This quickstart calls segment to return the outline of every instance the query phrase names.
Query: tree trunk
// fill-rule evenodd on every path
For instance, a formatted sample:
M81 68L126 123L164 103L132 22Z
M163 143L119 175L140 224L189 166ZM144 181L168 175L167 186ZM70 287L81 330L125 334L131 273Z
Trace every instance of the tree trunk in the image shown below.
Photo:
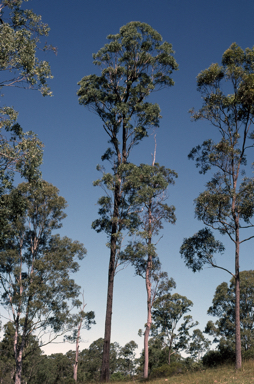
M152 209L151 200L148 209L149 224L148 229L148 255L146 273L146 279L147 301L147 319L146 328L144 336L144 378L147 379L148 377L149 353L148 342L152 321L151 316L152 303L151 300L151 279L152 257L151 250L149 250L149 247L151 247L152 235Z
M73 368L74 372L73 377L76 382L77 382L77 376L78 366L78 362L76 358L75 361Z
M16 360L16 365L15 380L15 384L21 384L22 365L22 357L23 351L24 350L20 349L18 356Z
M115 273L113 265L115 264L115 252L111 252L109 267L108 280L107 304L106 311L105 330L104 339L103 353L100 382L108 382L110 377L109 366L110 350L111 328L112 315L113 297L114 275Z
M104 338L103 353L101 370L100 381L103 382L108 382L110 378L110 371L109 367L110 359L110 351L111 329L112 316L113 298L114 279L115 275L116 262L117 242L117 238L119 218L119 212L121 192L121 178L118 172L120 164L125 164L127 160L127 153L126 149L127 141L127 137L125 116L123 113L122 150L122 155L119 149L119 144L117 138L118 126L117 122L113 134L112 142L115 148L117 156L117 168L115 173L116 181L114 192L114 209L112 223L112 227L110 243L110 256L108 276L107 307L106 305L105 333Z
M152 321L151 318L151 286L150 275L152 256L150 255L149 254L148 259L146 274L146 280L147 300L147 319L146 328L144 336L144 379L148 378L149 353L148 342L151 326Z
M237 228L236 233L236 240L235 261L235 346L236 360L235 365L236 369L240 369L242 364L241 349L241 344L240 323L240 285L239 264L239 228Z
M79 325L78 330L76 342L76 347L75 362L73 367L74 371L74 373L73 377L76 382L77 382L78 363L79 351L79 344L81 328L82 324L82 320L81 320ZM84 305L83 308L84 310Z
M171 361L171 345L169 348L168 361L168 365L170 365Z
M108 280L107 303L106 309L105 330L104 338L103 353L101 370L100 381L103 382L108 382L110 378L109 362L110 356L110 350L111 328L112 315L113 297L113 293L115 270L115 265L117 246L117 241L116 237L119 217L120 195L120 185L116 184L115 188L114 199L114 211L112 223L111 242L110 259L109 263Z

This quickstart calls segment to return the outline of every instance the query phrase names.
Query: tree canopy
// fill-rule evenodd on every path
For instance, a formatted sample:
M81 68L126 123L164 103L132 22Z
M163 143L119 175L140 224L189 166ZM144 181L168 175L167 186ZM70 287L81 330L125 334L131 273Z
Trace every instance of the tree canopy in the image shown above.
M8 240L0 250L1 302L12 314L12 320L15 328L14 347L14 355L16 363L16 384L21 383L22 357L25 345L30 334L36 331L39 338L40 345L50 342L52 338L46 341L43 336L47 328L51 328L56 335L64 333L68 328L68 324L72 324L71 307L80 306L78 298L80 288L69 275L78 271L79 267L78 261L83 259L86 251L83 245L66 237L61 238L51 232L62 227L62 221L66 215L63 210L66 206L66 200L58 194L58 189L51 184L41 180L34 183L23 183L4 196L5 205L11 207L8 219L10 230Z
M208 314L218 318L214 324L211 320L207 323L206 330L207 333L214 336L214 342L226 343L232 347L235 343L234 339L235 327L235 297L234 293L235 289L235 279L231 277L230 284L224 282L217 286L212 303L208 310ZM240 298L240 314L241 336L241 341L242 347L245 351L254 347L253 343L254 331L254 315L253 311L254 305L254 271L250 270L251 271L241 271L240 274L241 283Z
M36 14L30 9L23 9L23 0L3 0L0 4L0 82L1 96L4 96L4 89L14 87L40 90L43 96L51 95L50 89L47 83L48 79L52 78L50 67L48 62L40 58L39 51L51 50L55 50L53 47L46 44L45 39L48 35L50 29L47 24L41 22L41 16ZM34 177L38 177L38 168L42 162L42 152L43 144L33 132L24 133L22 128L17 122L18 114L12 106L3 105L1 100L0 109L0 225L2 230L0 234L0 243L4 241L5 235L6 216L8 213L2 199L2 194L12 187L14 179L15 171L28 180Z
M79 103L95 111L102 121L104 129L109 136L113 149L108 149L103 158L109 158L112 154L116 155L118 164L125 163L129 155L131 148L147 135L147 130L152 127L158 127L160 115L159 105L146 101L149 94L164 87L172 86L174 83L171 77L172 72L179 68L173 56L172 45L163 41L161 35L146 23L136 22L131 22L120 28L119 34L107 36L109 42L93 56L94 64L101 68L101 76L95 74L86 76L78 83L80 87L78 91ZM124 135L120 139L121 131Z
M183 296L182 296L177 293L172 294L168 292L160 296L155 300L152 312L153 323L153 334L158 335L169 349L168 358L168 365L170 362L171 354L186 349L190 337L189 330L198 324L198 322L193 322L192 316L186 314L193 305L192 301Z

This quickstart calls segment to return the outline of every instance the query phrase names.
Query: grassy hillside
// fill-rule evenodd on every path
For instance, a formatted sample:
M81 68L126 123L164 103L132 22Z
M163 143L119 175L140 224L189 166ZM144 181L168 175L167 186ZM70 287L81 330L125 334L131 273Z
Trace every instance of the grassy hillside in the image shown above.
M149 382L153 384L212 384L216 383L225 384L254 384L254 360L250 360L243 363L242 369L236 372L233 365L225 365L221 367L217 368L211 368L200 371L181 374L167 378L153 380ZM133 384L133 382L128 382Z

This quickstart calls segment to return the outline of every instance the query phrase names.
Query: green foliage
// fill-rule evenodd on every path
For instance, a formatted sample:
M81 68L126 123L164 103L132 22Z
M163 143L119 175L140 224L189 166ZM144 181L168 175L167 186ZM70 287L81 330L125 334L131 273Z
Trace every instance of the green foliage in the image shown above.
M213 64L197 76L197 84L203 100L202 107L197 111L191 110L193 120L207 120L218 131L220 138L217 143L210 139L192 149L189 155L190 158L196 161L196 167L200 168L200 173L204 174L210 170L214 170L211 180L206 183L206 190L199 195L195 202L195 211L196 217L209 227L217 231L222 235L227 235L234 244L235 274L217 265L213 258L213 253L224 249L222 244L216 241L210 231L204 230L189 239L185 239L180 251L187 265L195 271L202 269L203 265L207 263L214 267L220 268L230 273L235 279L235 290L236 302L235 309L236 369L241 368L240 307L239 303L240 289L239 270L240 260L240 244L254 238L254 235L247 234L245 239L242 235L242 229L248 229L253 228L252 218L254 213L254 178L246 175L251 172L247 165L247 150L254 150L253 133L254 113L253 103L254 87L254 48L243 50L234 42L224 53L222 57L222 65ZM227 89L227 95L223 90ZM203 236L204 242L200 241Z
M224 249L223 244L215 239L210 229L204 228L189 238L185 238L182 245L180 249L180 254L184 259L186 266L190 268L195 272L201 270L205 264L209 264L215 267L214 254L217 253L223 253Z
M6 206L9 208L8 223L9 227L8 240L0 250L1 261L0 265L1 285L1 302L13 315L13 322L15 330L14 349L16 364L23 364L20 360L24 351L24 347L30 335L37 330L41 333L40 345L44 345L43 335L49 327L55 334L63 334L72 326L75 319L70 312L70 306L74 307L80 304L78 297L80 287L76 285L70 274L77 272L79 268L78 261L83 259L86 251L83 245L66 237L62 238L58 235L53 235L51 232L62 227L62 221L66 216L63 210L66 206L66 200L58 194L58 189L45 181L41 180L37 182L23 183L11 191L9 195L3 195Z
M133 376L133 375L135 371L136 362L135 355L135 351L138 347L138 345L132 340L119 350L118 365L119 374L120 372L125 376ZM111 379L112 381L112 377L111 375Z
M94 110L102 120L105 130L110 138L119 165L122 161L119 150L120 146L119 130L122 126L125 131L123 141L123 163L127 158L131 148L147 135L147 129L158 125L160 114L159 106L145 101L150 93L161 88L174 85L170 75L178 67L174 58L171 44L162 41L161 35L147 24L139 22L131 22L120 28L119 34L107 36L109 42L93 56L95 65L101 67L101 76L93 75L86 76L79 82L80 88L78 92L79 103ZM105 158L111 157L111 153L107 150ZM127 146L127 137L129 142Z
M176 172L162 166L155 162L153 165L142 164L138 166L132 164L128 164L121 167L125 173L123 190L128 194L129 205L138 217L137 226L132 228L131 235L135 233L137 239L130 242L120 256L124 260L131 261L135 268L137 274L144 277L147 267L147 260L145 259L149 254L152 259L152 264L149 268L154 271L158 269L160 264L156 252L156 248L152 241L152 237L159 235L159 231L163 228L163 222L168 222L174 224L176 220L174 206L168 206L165 202L167 195L167 189L169 184L174 184L174 180L177 176Z
M4 96L3 91L5 87L14 87L36 89L40 91L44 96L52 94L47 84L47 79L52 78L49 64L44 60L40 60L37 55L39 50L55 50L53 47L45 45L41 41L49 32L49 27L41 21L41 16L28 9L23 9L23 0L3 0L0 5L0 69L1 77L0 82L1 96ZM15 172L17 172L23 177L30 181L39 176L38 168L42 162L42 151L43 145L33 132L24 133L22 129L17 122L18 113L12 107L0 105L0 225L1 229L0 240L0 246L6 239L5 229L7 224L5 218L9 214L2 199L2 195L12 187Z
M82 337L78 336L78 328L80 324L82 329L90 330L92 325L96 324L95 320L95 315L94 311L85 312L81 309L77 314L73 315L73 320L76 325L77 323L77 326L73 329L72 330L72 334L65 335L64 340L72 343L77 342L77 338L79 342L81 338Z
M230 347L224 347L217 350L213 350L209 351L203 356L202 360L205 367L213 367L224 364L232 363L235 359L235 350Z
M168 363L168 349L166 348L165 347L162 339L158 337L151 337L148 342L149 350L149 372L151 372L156 368ZM143 349L140 357L139 360L139 370L143 370L144 362L144 351ZM174 359L175 355L172 356L172 362Z
M132 148L148 135L148 129L159 126L160 110L159 105L148 102L147 98L153 91L173 85L171 74L178 67L173 55L172 46L166 42L162 42L162 37L147 24L139 22L131 22L121 28L118 34L108 36L109 43L93 55L95 65L100 66L101 71L100 75L93 74L85 77L78 83L80 87L77 94L80 104L93 110L102 119L103 127L109 137L110 146L102 157L102 160L110 160L114 177L105 176L103 183L114 194L110 198L107 190L107 197L99 200L100 209L99 210L100 218L91 225L99 232L104 229L110 238L110 248L109 277L105 331L105 345L102 366L101 381L109 381L109 351L111 328L112 304L114 276L119 262L119 253L123 236L122 231L137 225L137 215L129 215L129 207L126 201L122 187L123 183L120 166L126 164Z
M235 321L235 297L234 293L235 287L235 279L231 278L229 286L225 281L216 288L216 289L212 305L208 310L208 314L219 318L214 324L212 321L208 321L205 332L215 337L214 338L214 342L220 341L220 346L224 344L229 345L234 349ZM240 317L241 335L242 349L246 351L253 348L254 328L253 308L254 306L254 271L250 270L251 271L244 271L240 272L241 287L240 296Z
M11 189L13 183L15 171L19 172L20 176L25 178L30 181L34 181L40 177L39 165L40 167L42 160L43 144L33 132L24 133L18 124L14 124L8 131L9 137L8 141L5 136L0 136L0 224L1 228L0 239L0 246L2 246L8 238L10 229L8 223L7 217L11 214L11 207L6 205L6 198L4 195L8 189Z
M73 379L73 372L72 361L68 357L68 356L61 353L55 353L57 354L52 354L48 356L43 356L40 363L37 368L36 376L32 382L32 384L39 384L43 383L48 384L53 384L57 383L58 384L63 383L74 384L75 382Z
M85 381L94 382L99 381L100 375L101 363L103 351L103 345L104 341L101 337L100 339L96 340L90 345L88 349L85 349L80 352L79 357L78 381ZM117 343L110 343L110 373L112 374L118 371L119 359L119 355L121 348ZM74 357L72 361L74 362Z
M14 337L15 333L15 329L12 322L7 322L4 326L4 333L2 341L0 343L0 376L4 383L12 383L12 378L15 372L15 358L13 344ZM26 341L23 357L23 377L25 381L32 382L35 380L37 370L41 362L42 356L42 352L39 346L38 341L35 336L29 335ZM19 336L19 343L21 340Z
M203 332L199 329L194 329L192 334L190 344L189 342L189 347L188 351L192 357L196 360L197 358L199 361L202 355L202 354L208 350L211 343L210 340L206 339L204 336Z
M113 373L110 377L110 381L113 382L120 382L126 380L126 377L120 372L117 372Z
M39 89L44 96L50 94L50 90L46 82L47 78L52 78L48 62L41 60L37 57L37 51L42 48L43 50L54 49L53 47L45 45L41 47L41 43L40 39L45 36L48 36L49 28L47 24L42 23L40 15L36 15L32 10L22 8L22 0L17 1L11 0L4 0L0 6L1 21L0 28L0 71L4 72L0 83L0 87L9 86L27 87L28 88Z
M192 149L188 157L196 161L196 166L200 168L200 173L205 173L214 166L218 172L214 173L213 178L207 184L207 188L196 200L196 217L207 225L219 230L223 234L227 234L233 239L235 221L238 220L241 226L251 225L250 220L254 212L254 179L244 176L247 163L246 148L253 148L253 134L251 130L254 116L252 98L254 86L254 48L243 50L234 43L225 52L222 58L222 66L213 63L209 68L201 72L197 78L198 88L202 95L203 103L202 108L196 112L192 111L193 120L205 119L212 123L219 131L222 139L217 143L209 139ZM231 87L232 93L225 95L222 90L225 82ZM240 182L241 169L243 177Z
M176 293L173 294L169 293L158 296L154 303L152 312L153 324L153 334L159 336L163 341L163 342L169 349L168 363L170 364L170 360L171 354L175 351L179 352L181 350L187 349L190 338L189 330L198 324L198 322L193 322L191 315L185 315L193 304L192 301Z
M191 357L187 357L182 361L183 365L184 372L196 372L202 370L202 372L204 367L201 359L197 361L197 360Z
M106 195L101 197L98 201L100 218L95 220L92 224L92 228L98 232L104 231L109 237L111 236L112 224L116 222L114 215L114 193L116 186L122 189L121 190L118 200L118 218L117 222L119 231L115 235L119 248L122 240L122 232L126 230L131 232L138 226L139 222L138 216L136 210L137 207L131 198L129 185L126 179L128 170L127 165L120 165L117 174L113 175L110 173L106 173L104 167L97 166L97 170L103 173L102 177L94 182L94 186L100 186L105 191Z
M56 50L51 46L44 45L40 40L49 34L49 28L47 24L42 23L40 15L36 15L32 10L22 8L23 2L22 0L17 1L13 0L4 0L0 5L0 16L1 20L0 27L0 73L2 74L0 82L0 88L2 91L4 87L19 87L39 90L43 96L51 95L50 89L47 84L47 79L52 78L50 67L47 61L39 59L37 55L39 50ZM10 130L17 118L17 114L12 107L0 106L0 141L3 146L3 150L1 157L4 155L4 160L8 156L8 162L14 162L19 160L19 153L14 150L2 133L2 129ZM11 155L11 149L14 151Z

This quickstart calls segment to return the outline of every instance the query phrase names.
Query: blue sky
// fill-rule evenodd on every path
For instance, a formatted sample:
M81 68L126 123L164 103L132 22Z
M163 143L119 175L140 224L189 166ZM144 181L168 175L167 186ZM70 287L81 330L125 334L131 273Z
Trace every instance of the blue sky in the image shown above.
M158 251L163 270L176 280L176 292L186 296L193 301L192 317L200 322L199 327L203 330L207 321L212 318L206 314L216 288L222 281L229 281L230 277L225 272L207 268L196 275L186 268L178 252L184 238L190 236L203 227L195 218L193 201L204 188L207 177L199 175L194 163L186 158L191 149L205 139L217 137L212 128L207 122L191 123L188 111L191 107L199 108L201 104L200 94L196 91L196 75L214 62L220 62L223 53L234 41L244 49L254 45L253 31L254 3L250 0L216 0L212 1L196 0L107 0L71 0L32 0L25 4L41 15L44 22L49 24L51 29L48 42L57 47L58 54L48 53L43 57L50 62L54 79L49 82L53 93L52 97L43 98L38 92L19 89L8 90L3 100L6 105L13 105L19 112L19 122L25 131L33 130L45 144L43 171L43 178L58 187L61 195L68 201L67 215L60 233L84 243L88 252L75 278L84 290L88 310L95 310L97 324L88 332L83 330L81 349L86 348L91 342L104 335L104 327L106 303L107 273L110 250L105 245L107 240L104 234L98 234L90 228L92 221L97 218L97 200L104 191L91 185L99 176L95 168L107 146L107 137L97 116L78 104L76 93L78 89L77 83L83 76L95 73L97 69L92 62L92 53L96 53L106 42L106 35L118 33L120 27L131 21L141 21L149 24L161 34L164 40L172 43L179 70L172 75L176 86L155 93L151 99L160 105L163 118L156 132L157 146L157 161L162 165L175 170L179 176L174 187L170 187L168 205L175 205L177 220L175 225L164 225L163 236L158 245ZM134 277L134 268L128 267L116 275L115 283L112 330L112 340L123 344L135 339L141 350L143 341L136 333L146 323L146 301L145 282L139 277ZM132 151L130 161L137 163L150 163L155 141L151 135ZM253 252L253 242L242 245L240 264L241 270L254 269ZM234 246L223 238L227 250L221 258L222 266L234 270ZM47 347L46 353L65 352L73 346L60 344Z

